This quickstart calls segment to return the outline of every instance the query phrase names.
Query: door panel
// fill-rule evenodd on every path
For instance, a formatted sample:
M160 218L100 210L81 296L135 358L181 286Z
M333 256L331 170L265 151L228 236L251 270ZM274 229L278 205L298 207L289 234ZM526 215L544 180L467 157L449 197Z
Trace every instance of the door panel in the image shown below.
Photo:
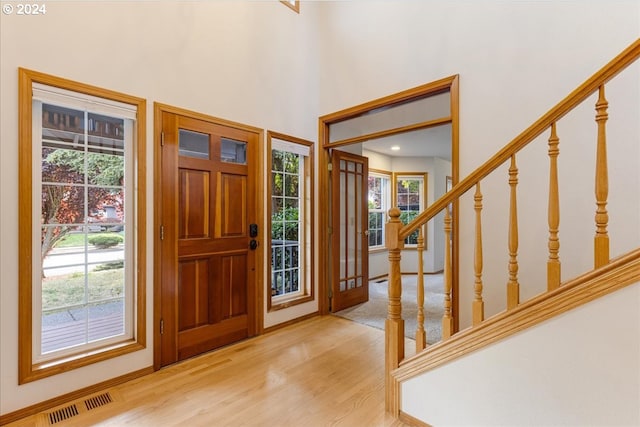
M185 169L180 169L179 173L180 185L179 193L180 197L178 208L179 208L179 239L204 238L210 235L209 227L210 211L210 173L207 171L201 171Z
M255 176L258 138L256 134L180 115L164 112L162 127L165 142L162 153L162 225L165 231L162 246L162 267L161 316L164 327L161 336L161 365L166 365L239 340L255 334L256 285L258 276L255 271L257 252L249 249L248 223L259 223L256 211Z
M224 174L220 174L218 181L221 188L218 192L218 197L217 204L220 208L221 214L219 215L221 219L219 222L220 230L217 235L223 237L227 237L245 235L248 231L246 219L246 203L247 199L246 188L246 176L240 175Z
M368 158L335 150L333 150L332 157L332 253L332 298L331 307L334 312L368 301L368 242L367 229L368 225L367 210L367 196Z

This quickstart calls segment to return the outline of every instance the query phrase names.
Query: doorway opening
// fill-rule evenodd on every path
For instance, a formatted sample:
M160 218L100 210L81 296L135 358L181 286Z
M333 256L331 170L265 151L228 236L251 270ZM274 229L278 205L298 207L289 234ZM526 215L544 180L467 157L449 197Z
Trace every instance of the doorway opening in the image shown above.
M337 151L367 158L370 172L367 177L370 191L372 179L388 176L389 198L383 218L385 224L388 208L393 206L400 207L403 202L409 211L423 210L432 202L436 200L458 181L458 138L459 132L458 75L449 77L320 117L319 122L319 139L322 145L319 155L319 186L331 190L320 194L320 205L329 207L319 212L320 233L319 280L319 310L323 315L345 307L343 303L335 304L336 297L340 299L343 264L367 264L371 267L366 280L387 276L388 259L385 248L380 242L380 236L384 236L384 230L371 214L380 205L371 201L367 193L366 209L370 214L366 225L361 231L366 237L367 246L358 251L345 250L350 241L358 240L358 229L352 237L344 238L344 231L350 228L352 220L347 216L341 222L336 220L346 208L332 193L341 188L334 183L341 178L335 171L340 168L331 162ZM432 269L437 269L444 252L444 234L441 226L428 224L425 230L433 257ZM452 302L454 319L458 319L458 255L457 232L452 236ZM453 230L457 229L458 216L455 204L452 208ZM405 250L402 257L411 258L409 250ZM365 262L352 258L367 257ZM414 187L419 190L411 199ZM370 255L368 248L377 245Z

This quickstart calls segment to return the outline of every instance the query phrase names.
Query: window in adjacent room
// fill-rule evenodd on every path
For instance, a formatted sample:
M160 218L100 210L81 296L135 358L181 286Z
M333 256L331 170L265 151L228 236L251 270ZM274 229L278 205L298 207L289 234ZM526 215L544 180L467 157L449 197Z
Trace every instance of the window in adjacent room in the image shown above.
M370 169L368 179L368 240L370 249L379 249L384 248L385 244L384 238L385 234L385 225L387 221L387 214L391 203L390 173L386 173L382 171L375 171Z
M427 173L394 173L394 195L395 205L401 212L400 219L403 224L407 224L413 220L417 215L425 209ZM414 232L405 239L405 247L409 247L417 245L418 231Z
M312 166L312 154L313 144L307 141L269 131L268 136L269 167L270 171L269 180L270 251L271 259L270 268L269 309L273 310L308 301L313 300L312 271L312 209L313 205L312 190L313 175Z
M20 70L20 252L20 382L26 382L139 349L144 348L144 240L144 128L145 100L25 70Z

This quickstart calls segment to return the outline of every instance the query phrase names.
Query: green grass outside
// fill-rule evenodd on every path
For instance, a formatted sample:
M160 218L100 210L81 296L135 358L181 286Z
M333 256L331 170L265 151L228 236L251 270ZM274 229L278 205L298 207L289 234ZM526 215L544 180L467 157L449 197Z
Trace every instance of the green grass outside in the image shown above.
M50 278L44 278L42 284L42 298L43 310L48 310L54 308L80 304L84 303L85 291L85 278L83 273L74 273L72 274ZM120 268L110 270L89 272L87 284L88 290L88 302L97 301L107 298L122 297L124 290L124 269Z

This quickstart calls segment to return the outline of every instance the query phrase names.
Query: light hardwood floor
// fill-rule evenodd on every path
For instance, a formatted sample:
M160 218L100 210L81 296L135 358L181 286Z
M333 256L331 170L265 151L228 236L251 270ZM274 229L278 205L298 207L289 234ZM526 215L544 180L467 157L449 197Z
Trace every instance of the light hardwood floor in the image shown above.
M383 331L334 316L321 316L167 367L149 375L109 389L113 402L54 424L56 426L190 426L287 426L400 427L405 425L384 412L384 335ZM33 416L8 425L13 427L47 425L42 417Z

